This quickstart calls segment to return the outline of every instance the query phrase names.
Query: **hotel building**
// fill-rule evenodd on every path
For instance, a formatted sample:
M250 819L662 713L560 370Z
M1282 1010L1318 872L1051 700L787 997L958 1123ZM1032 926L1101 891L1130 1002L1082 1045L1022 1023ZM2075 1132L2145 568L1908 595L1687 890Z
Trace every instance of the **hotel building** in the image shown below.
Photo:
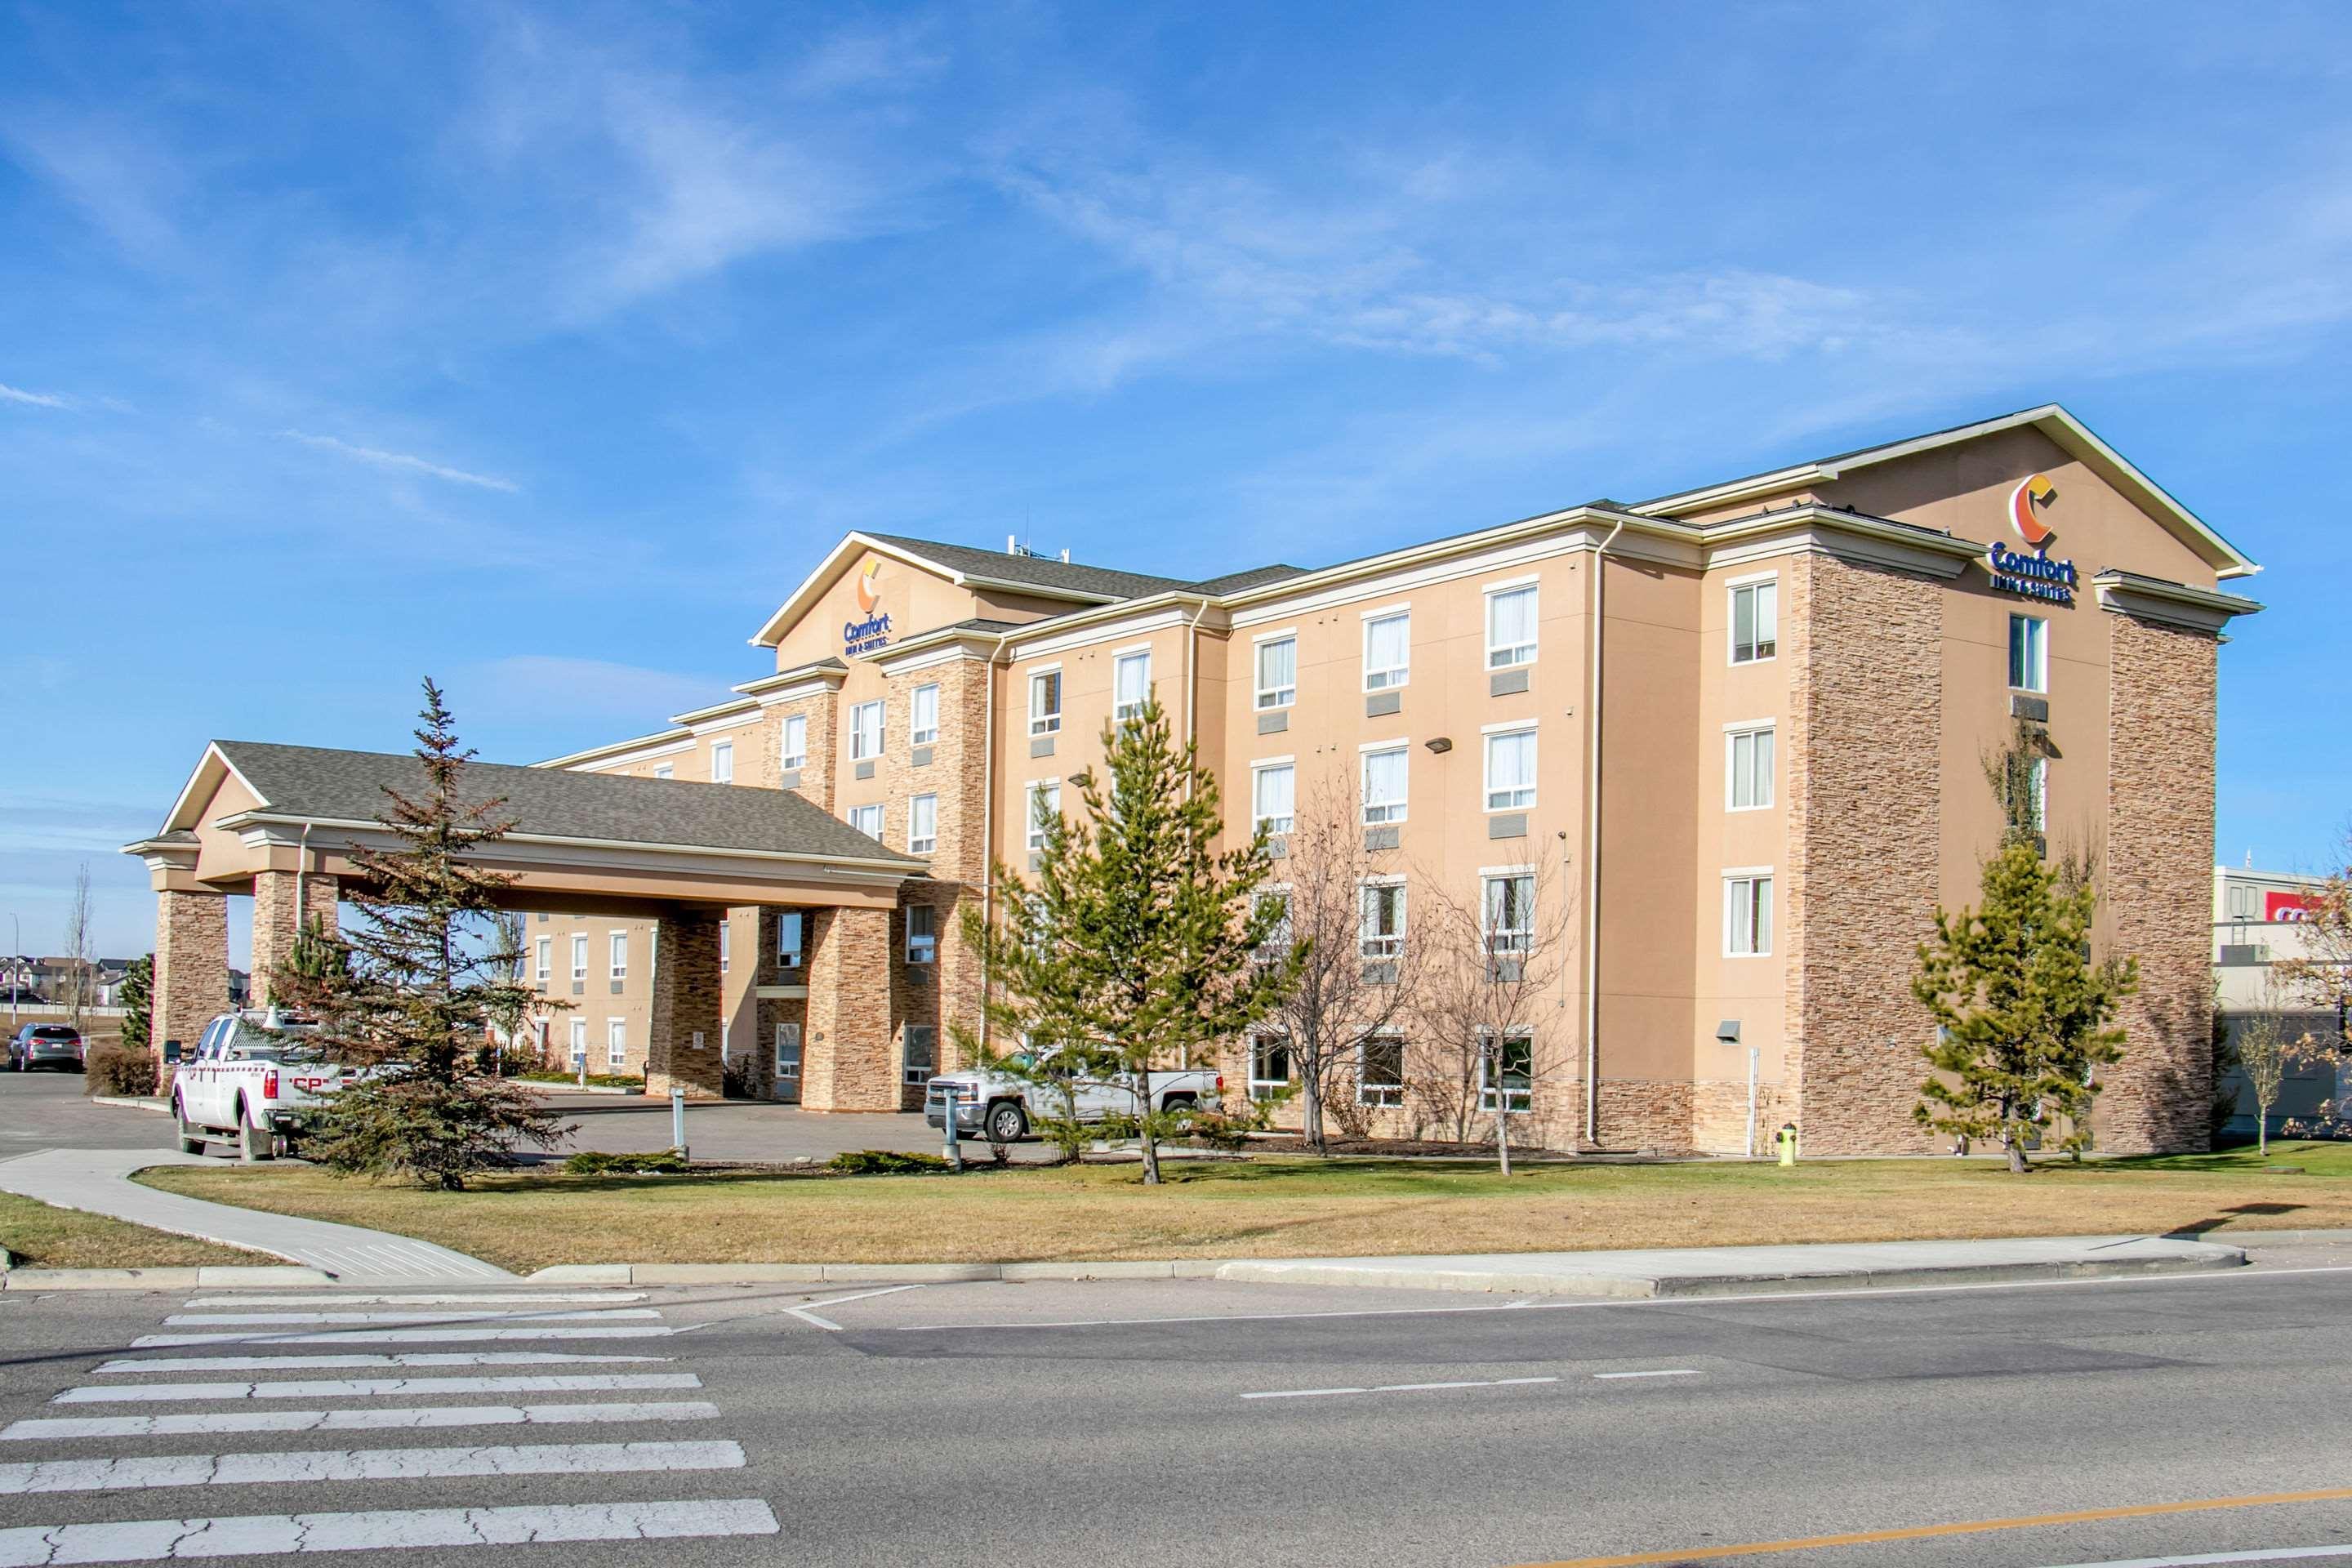
M545 1021L553 1054L717 1093L722 1058L746 1090L833 1112L913 1108L929 1072L955 1064L948 1023L974 1016L982 976L958 928L961 910L1002 896L990 867L1032 868L1036 813L1076 806L1068 778L1100 760L1105 724L1154 695L1218 781L1234 840L1342 792L1395 899L1367 900L1370 942L1408 931L1432 883L1467 902L1539 867L1568 911L1558 994L1538 1012L1533 1130L1551 1146L1730 1151L1789 1121L1814 1153L1926 1149L1910 1118L1927 1022L1906 981L1936 907L1969 903L2002 821L1983 763L2024 729L2050 845L2090 851L2102 869L2101 943L2140 962L2126 1056L2101 1098L2096 1135L2107 1150L2201 1147L2208 1110L2216 662L2230 620L2261 606L2221 588L2255 564L2063 410L2053 405L1632 504L1601 500L1332 565L1257 564L1202 582L861 530L840 541L750 638L768 669L663 728L499 776L541 858L516 850L530 976L564 1007ZM320 900L269 879L350 874L315 844L287 853L297 820L327 820L322 775L372 765L284 758L280 792L320 797L313 810L287 809L236 761L264 749L222 742L145 853L166 896L159 956L196 894L255 887L257 930ZM1358 1086L1384 1127L1409 1131L1412 1039ZM1282 1070L1278 1041L1234 1041L1224 1065L1229 1093ZM631 882L654 850L704 852L706 879ZM772 821L721 821L716 796L772 802ZM247 825L244 851L198 863L222 823Z

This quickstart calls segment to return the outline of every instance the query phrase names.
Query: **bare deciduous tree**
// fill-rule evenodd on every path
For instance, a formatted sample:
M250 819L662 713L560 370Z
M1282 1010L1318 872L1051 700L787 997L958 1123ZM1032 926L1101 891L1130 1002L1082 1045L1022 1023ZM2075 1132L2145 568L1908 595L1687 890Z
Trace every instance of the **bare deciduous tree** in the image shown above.
M2266 1157L2269 1113L2279 1100L2288 1070L2303 1058L2313 1044L2308 1035L2292 1032L2285 1015L2284 989L2275 974L2265 981L2262 1006L2243 1017L2232 1029L2232 1046L2255 1104L2258 1153Z
M64 931L63 953L68 969L59 998L68 1024L78 1032L83 1031L88 1010L96 1004L96 965L91 948L92 912L89 866L84 861L78 869Z
M1509 1120L1514 1114L1533 1114L1538 1086L1570 1079L1572 1056L1555 994L1571 949L1571 896L1559 865L1539 855L1524 868L1484 876L1475 897L1461 897L1433 880L1416 883L1423 956L1412 1005L1421 1058L1429 1070L1414 1086L1425 1102L1466 1143L1481 1117L1490 1117L1499 1168L1510 1173Z
M1356 792L1343 780L1317 784L1297 813L1276 875L1286 881L1286 890L1267 895L1284 900L1287 915L1280 947L1297 944L1305 952L1296 985L1265 1020L1285 1036L1300 1089L1303 1139L1318 1153L1328 1149L1327 1111L1338 1096L1355 1094L1359 1050L1367 1038L1390 1035L1409 1016L1420 966L1409 907L1410 887L1395 850L1369 848L1378 826L1367 826Z

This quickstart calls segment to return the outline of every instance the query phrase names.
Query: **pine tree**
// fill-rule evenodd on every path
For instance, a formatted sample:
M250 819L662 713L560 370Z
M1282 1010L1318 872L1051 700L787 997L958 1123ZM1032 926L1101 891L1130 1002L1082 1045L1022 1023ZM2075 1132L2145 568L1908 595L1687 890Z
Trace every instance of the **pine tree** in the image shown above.
M1296 978L1302 952L1294 947L1269 963L1263 955L1282 924L1279 906L1255 898L1272 871L1265 832L1223 855L1214 847L1223 825L1215 782L1198 763L1193 745L1175 743L1168 716L1154 699L1135 717L1104 726L1105 773L1088 769L1075 777L1083 816L1043 822L1043 848L1034 890L1003 898L993 925L968 912L964 931L987 965L992 990L984 1005L992 1030L1027 1044L1020 1058L991 1057L960 1026L957 1037L971 1053L1069 1094L1074 1084L1104 1083L1140 1091L1149 1071L1192 1060L1265 1017ZM1160 1180L1157 1142L1174 1124L1140 1103L1135 1120L1146 1184ZM992 870L998 888L1019 889L1020 880L1001 864Z
M488 1025L526 1004L516 959L497 916L499 896L512 879L468 864L467 854L512 827L497 815L503 800L467 804L461 786L470 751L461 749L439 689L427 679L415 752L427 781L417 799L391 789L381 822L401 843L388 851L354 847L350 855L358 873L344 888L357 918L338 936L310 924L275 975L275 994L320 1017L320 1031L305 1039L360 1071L327 1100L305 1141L305 1154L345 1174L401 1175L443 1190L460 1190L470 1173L510 1163L518 1143L552 1146L565 1131L531 1096L485 1070Z
M135 959L127 966L117 991L118 1005L124 1009L121 1030L121 1042L125 1050L146 1050L151 1045L152 954Z
M2048 866L2028 836L2013 831L1981 872L1981 908L1952 916L1937 908L1935 942L1920 945L1911 990L1939 1025L1937 1040L1922 1048L1934 1074L1922 1084L1914 1119L1934 1131L1971 1139L2000 1140L2013 1173L2026 1170L2025 1143L2034 1131L2063 1116L2072 1124L2062 1146L2078 1152L2088 1143L2088 1119L2098 1091L2097 1070L2122 1059L2124 1033L2110 1026L2119 1001L2138 988L2135 959L2092 961L2090 939L2096 893L2088 877Z

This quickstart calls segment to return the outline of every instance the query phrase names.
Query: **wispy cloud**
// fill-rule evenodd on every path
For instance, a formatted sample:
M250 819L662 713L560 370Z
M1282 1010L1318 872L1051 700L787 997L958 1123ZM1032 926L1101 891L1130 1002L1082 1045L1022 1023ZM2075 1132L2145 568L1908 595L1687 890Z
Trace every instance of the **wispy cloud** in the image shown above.
M334 437L289 429L280 432L281 437L348 459L390 469L411 472L449 482L509 493L519 493L521 487L514 481L436 463L421 457L349 443Z
M39 393L19 388L5 384L0 384L0 401L38 407L63 410L73 406L73 401L64 395Z

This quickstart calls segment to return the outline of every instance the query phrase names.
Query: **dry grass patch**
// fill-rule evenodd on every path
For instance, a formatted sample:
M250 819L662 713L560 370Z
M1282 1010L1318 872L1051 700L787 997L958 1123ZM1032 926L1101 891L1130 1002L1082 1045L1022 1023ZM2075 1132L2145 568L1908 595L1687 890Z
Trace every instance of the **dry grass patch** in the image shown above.
M2352 1226L2352 1156L2274 1149L2273 1162L2306 1164L2305 1174L2269 1174L2237 1158L2049 1165L2019 1179L1985 1162L1902 1160L1814 1163L1789 1170L1749 1164L1543 1165L1505 1182L1486 1167L1448 1163L1265 1160L1241 1163L1175 1163L1164 1187L1141 1187L1132 1165L982 1170L964 1176L864 1177L726 1173L688 1176L584 1176L541 1171L492 1178L461 1194L352 1182L310 1168L157 1167L139 1179L175 1193L416 1236L515 1269L584 1262L987 1261L1481 1252Z
M276 1264L283 1259L157 1230L84 1212L57 1207L15 1194L0 1193L0 1246L15 1256L18 1267L47 1268L135 1268Z

